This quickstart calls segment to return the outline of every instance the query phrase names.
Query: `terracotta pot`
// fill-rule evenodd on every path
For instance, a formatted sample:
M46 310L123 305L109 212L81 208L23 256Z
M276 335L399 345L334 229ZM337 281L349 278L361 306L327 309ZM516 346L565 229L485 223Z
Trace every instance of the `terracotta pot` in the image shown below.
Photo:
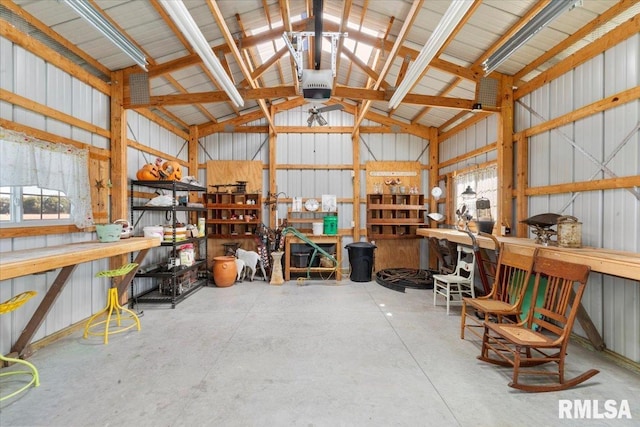
M234 285L237 275L235 257L231 256L221 256L217 257L214 257L213 273L214 281L217 287L228 287Z

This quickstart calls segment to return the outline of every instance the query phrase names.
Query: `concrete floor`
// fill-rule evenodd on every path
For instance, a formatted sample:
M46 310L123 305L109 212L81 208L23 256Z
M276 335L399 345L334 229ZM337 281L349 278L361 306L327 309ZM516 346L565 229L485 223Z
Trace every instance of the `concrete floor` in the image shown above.
M512 371L478 361L479 342L459 339L459 307L446 317L444 306L433 307L431 290L392 291L373 282L365 283L308 281L303 286L291 281L280 287L260 281L239 283L229 288L203 288L174 308L143 305L142 330L113 336L106 347L97 336L85 341L79 331L37 351L30 359L40 370L41 386L0 404L0 426L306 426L538 426L567 425L640 425L640 374L615 364L608 358L574 343L570 348L566 370L568 378L592 367L602 372L579 387L561 392L528 394L507 387ZM633 419L559 420L559 399L598 399L601 414L605 400L627 401Z

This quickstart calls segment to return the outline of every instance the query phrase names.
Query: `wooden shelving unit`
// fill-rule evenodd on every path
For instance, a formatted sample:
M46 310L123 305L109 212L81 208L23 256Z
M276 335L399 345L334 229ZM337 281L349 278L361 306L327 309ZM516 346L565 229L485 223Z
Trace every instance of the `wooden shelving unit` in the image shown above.
M324 224L324 216L338 216L337 212L329 212L319 209L315 211L307 210L304 205L305 199L303 199L303 205L301 211L295 211L289 208L287 214L287 225L296 229L307 237L311 241L329 252L334 254L335 258L340 262L342 257L341 238L339 234L335 235L315 235L312 233L313 229L313 224ZM341 280L341 272L339 267L336 272L333 268L322 267L318 265L310 266L294 266L293 257L296 252L310 253L313 252L313 248L305 242L293 235L287 235L285 238L285 246L284 269L285 280L290 280L292 274L297 274L316 273L327 276L335 271L335 276L336 280ZM318 252L314 264L319 261L320 254ZM311 255L309 255L309 261L311 261Z
M308 234L312 233L314 223L319 224L323 224L325 216L336 216L337 212L327 212L319 210L317 211L308 211L303 209L302 211L293 211L289 207L287 215L287 225L293 227L303 233Z
M370 240L408 238L417 238L416 232L418 228L425 227L424 216L427 210L424 204L424 195L420 194L367 194L367 238Z
M285 252L284 279L288 282L291 278L291 274L306 274L306 272L323 274L327 276L335 271L335 280L341 280L341 268L337 269L317 266L308 266L294 267L292 264L292 256L294 245L300 245L297 247L305 247L305 252L312 252L313 248L297 237L289 235L285 237ZM341 237L338 235L316 235L304 234L307 238L329 252L328 247L335 247L334 256L340 263L342 258ZM315 258L319 260L319 252Z
M257 193L207 193L205 196L207 215L206 224L208 238L230 239L253 238L255 230L261 222L262 196Z

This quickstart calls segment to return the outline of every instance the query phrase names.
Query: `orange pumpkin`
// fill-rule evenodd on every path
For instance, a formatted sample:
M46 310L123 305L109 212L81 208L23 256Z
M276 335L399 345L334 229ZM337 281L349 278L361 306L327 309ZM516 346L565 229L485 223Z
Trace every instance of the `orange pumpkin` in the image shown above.
M147 163L137 172L136 176L138 180L160 180L159 170L155 164Z
M182 179L182 171L181 167L179 163L174 161L167 161L162 164L162 170L160 174L162 178L160 179L173 180L178 181Z

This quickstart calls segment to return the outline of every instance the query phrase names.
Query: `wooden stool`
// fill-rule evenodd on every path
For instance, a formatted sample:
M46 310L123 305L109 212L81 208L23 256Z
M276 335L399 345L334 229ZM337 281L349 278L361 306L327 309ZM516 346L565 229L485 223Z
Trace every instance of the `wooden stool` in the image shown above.
M0 397L0 402L15 396L33 385L37 388L40 384L38 371L34 365L27 361L17 358L6 357L0 353L0 361L8 366L11 364L18 364L26 366L30 370L9 370L5 372L0 372L0 377L22 374L30 375L31 379L28 383L17 390L6 395ZM25 303L30 299L37 294L35 291L26 291L0 304L0 315L14 311ZM5 389L4 384L1 389Z
M109 290L107 304L105 308L90 317L85 327L84 334L85 339L90 335L104 335L104 344L108 344L108 335L123 332L137 326L138 332L141 328L139 317L132 311L120 305L119 300L118 290L113 282L113 278L126 275L134 269L138 267L138 263L130 263L114 270L107 270L97 273L95 277L107 277L112 278L112 285ZM103 331L93 331L92 328L105 324ZM131 320L131 323L123 326L121 320ZM95 321L104 314L107 316L105 320ZM120 314L125 311L124 317ZM111 325L113 320L116 325ZM115 315L112 319L112 317L115 311Z

